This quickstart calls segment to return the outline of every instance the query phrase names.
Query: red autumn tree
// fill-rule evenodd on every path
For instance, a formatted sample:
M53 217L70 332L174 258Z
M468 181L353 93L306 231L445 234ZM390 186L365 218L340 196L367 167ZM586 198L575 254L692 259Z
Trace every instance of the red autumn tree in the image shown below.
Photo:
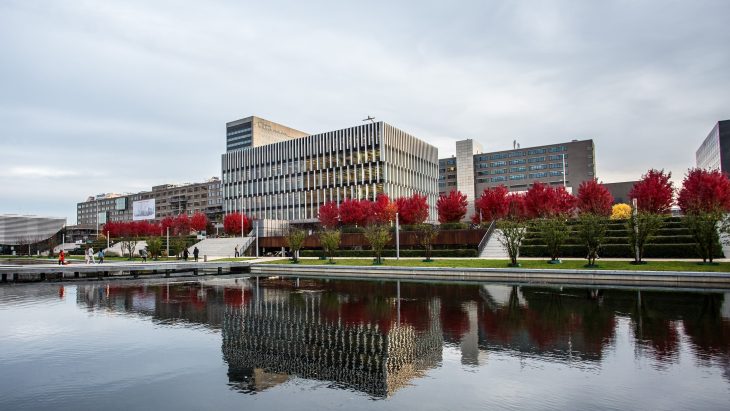
M334 202L328 202L320 206L318 212L318 218L322 226L326 229L331 229L336 227L339 223L339 212L338 205Z
M121 227L119 222L109 221L103 225L102 232L106 235L110 236L111 237L120 237Z
M236 236L241 235L242 227L244 233L248 233L251 228L251 222L249 218L244 214L238 212L234 212L226 215L223 222L224 226L224 232L229 235Z
M521 220L527 217L527 214L525 202L525 195L516 193L509 193L506 197L506 212L504 217L514 220Z
M613 198L609 191L601 184L594 180L589 180L580 184L577 197L577 206L580 212L584 214L593 214L607 217L611 215Z
M166 235L168 228L174 235L174 229L175 221L173 217L168 216L168 217L163 218L160 222L160 226L164 234L165 233Z
M555 194L555 212L559 214L566 215L572 214L576 207L577 201L576 197L567 191L564 186L560 186L552 189Z
M629 194L629 198L637 200L637 206L638 210L655 214L669 214L673 200L674 188L671 178L671 172L666 173L662 170L651 169L633 186Z
M339 206L340 219L343 225L351 225L364 226L367 221L370 208L370 202L366 200L349 199L345 199Z
M159 236L160 234L158 225L145 220L142 221L132 222L134 226L131 231L135 233L135 236Z
M437 202L438 219L440 223L458 223L466 215L468 202L467 201L466 196L459 191L452 191L445 195L441 195Z
M379 193L376 197L376 199L371 208L373 218L377 223L386 224L391 222L395 220L395 215L397 211L397 206L395 202L391 201L387 195L383 193Z
M690 170L684 179L683 184L678 196L678 204L681 210L686 214L693 214L707 212L725 212L730 211L730 181L727 175L717 170L710 171L703 169L696 168Z
M479 199L476 200L475 204L477 212L472 220L476 223L481 223L479 214L481 214L481 220L486 221L497 220L503 218L508 214L509 208L508 196L509 192L505 186L501 185L494 188L489 188L484 190Z
M426 196L415 193L409 197L401 197L396 200L399 216L399 223L406 225L412 225L424 223L428 217L428 205Z
M525 195L524 200L526 212L529 218L542 218L555 216L559 214L571 214L575 207L576 203L576 199L561 186L556 188L550 187L551 186L535 181Z
M204 213L198 212L192 216L190 220L191 228L196 231L200 232L201 231L205 231L208 224L208 218Z
M175 235L181 236L185 236L189 234L191 229L191 223L190 219L186 213L182 213L175 217L174 226Z

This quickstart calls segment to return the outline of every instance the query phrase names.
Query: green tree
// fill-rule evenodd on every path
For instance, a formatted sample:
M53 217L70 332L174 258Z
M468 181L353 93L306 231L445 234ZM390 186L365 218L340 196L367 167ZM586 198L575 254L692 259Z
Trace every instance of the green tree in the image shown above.
M704 262L712 263L714 256L714 250L720 239L718 229L718 223L721 222L721 230L725 232L729 232L730 225L724 217L724 213L719 210L711 210L709 211L703 211L687 213L683 219L684 223L692 234L695 241L697 250Z
M385 246L391 239L390 231L387 226L379 224L370 224L365 227L364 234L365 237L375 254L375 259L374 264L378 265L382 264L382 252Z
M327 229L320 232L319 237L321 245L326 254L329 258L329 263L334 265L334 255L336 251L339 247L341 239L341 234L339 230L333 229Z
M294 228L290 228L287 233L286 238L286 242L289 248L292 255L292 263L299 263L299 251L302 247L306 238L306 234L303 229Z
M428 262L432 262L431 255L432 257L433 242L437 237L439 232L439 228L432 224L423 223L425 224L418 224L416 227L416 233L419 243L424 249L426 257L424 261Z
M498 219L496 227L501 232L498 234L498 239L509 255L511 261L510 266L515 267L519 266L518 259L519 255L519 251L526 234L526 223L521 219L508 218L499 220Z
M595 266L595 261L598 256L598 253L605 239L607 228L608 218L604 216L592 213L584 213L579 216L579 224L578 233L579 237L586 247L587 251L588 267Z
M645 245L652 239L663 224L663 218L661 215L649 212L638 212L635 216L631 216L626 223L626 227L628 234L629 245L634 251L634 263L638 264L642 263L643 259Z
M163 242L161 237L153 236L155 237L148 237L146 241L147 241L147 249L151 257L156 261L161 254L163 247Z
M551 259L551 262L560 262L559 258L560 258L562 247L569 234L567 222L566 218L562 216L552 216L535 220L534 225L540 236L543 240L547 248L547 251Z
M175 255L178 259L180 255L180 254L186 246L186 242L184 238L180 237L174 237L170 239L169 251L170 250L170 255Z

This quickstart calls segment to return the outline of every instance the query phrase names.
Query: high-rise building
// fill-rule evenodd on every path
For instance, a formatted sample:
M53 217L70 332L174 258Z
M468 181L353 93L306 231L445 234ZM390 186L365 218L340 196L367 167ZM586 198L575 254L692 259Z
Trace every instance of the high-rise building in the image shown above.
M471 140L463 140L456 143L456 156L439 159L439 194L445 194L451 191L458 190L465 194L470 204L470 208L465 219L471 218L473 211L473 202L485 189L503 185L511 191L526 191L533 182L539 182L551 185L565 185L568 191L576 192L580 183L596 178L595 155L595 148L592 140L574 140L570 142L523 148L516 146L511 150L482 153L481 146Z
M730 120L724 120L716 123L711 131L700 146L696 152L696 167L711 170L719 170L725 172L730 172Z
M226 151L228 152L244 148L257 147L291 139L302 137L308 135L307 133L254 116L250 116L245 118L233 121L226 124Z
M86 201L77 204L77 226L92 226L101 225L109 221L130 221L136 219L134 215L134 203L139 202L145 202L154 208L154 212L146 219L157 220L170 216L174 217L183 213L190 215L199 212L207 214L209 218L216 219L222 212L221 182L219 178L215 177L203 182L182 184L166 184L153 186L151 190L135 193L121 194L109 193L88 197Z
M319 206L327 202L340 202L346 199L374 199L378 193L384 193L393 198L419 193L427 196L431 218L435 218L435 205L438 189L438 156L436 148L382 121L344 129L280 141L268 145L245 147L229 151L222 155L223 200L225 212L241 211L255 218L303 222L317 220Z

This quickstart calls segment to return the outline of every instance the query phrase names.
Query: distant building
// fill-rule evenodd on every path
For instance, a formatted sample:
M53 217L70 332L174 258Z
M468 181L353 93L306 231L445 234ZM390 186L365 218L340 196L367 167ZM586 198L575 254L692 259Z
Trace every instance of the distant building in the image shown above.
M456 143L457 156L439 159L439 194L445 194L451 191L458 190L467 195L467 199L470 203L470 210L467 214L466 219L470 218L473 212L473 202L485 189L503 185L511 191L526 191L535 181L555 186L566 184L567 191L576 192L581 182L596 179L595 146L591 139L524 148L515 147L511 150L483 153L480 145L470 140L463 140Z
M712 130L700 146L696 152L696 167L711 170L719 170L725 172L730 172L730 120L724 120L716 123Z
M146 191L130 194L102 194L90 197L85 201L77 204L77 225L81 227L94 227L102 225L108 221L131 221L135 219L134 214L134 203L143 204L147 207L153 207L154 211L150 210L151 216L146 219L156 220L184 213L190 215L199 212L205 213L211 219L216 220L222 213L221 183L219 178L214 177L206 181L198 183L178 184L165 184L152 187L152 191Z
M610 192L614 199L614 204L623 203L631 205L631 200L629 197L630 192L633 187L638 181L627 181L625 182L603 183L604 187Z
M344 129L279 141L271 144L248 146L229 151L222 155L223 202L225 212L241 211L255 218L301 222L317 220L319 207L326 202L340 202L346 199L375 199L378 193L384 193L393 198L419 193L427 196L431 218L435 218L435 205L437 197L438 155L436 148L383 122L374 122Z
M0 246L12 246L32 244L47 240L59 232L66 224L66 218L48 217L29 215L2 214L0 217Z
M309 134L289 127L254 116L250 116L245 118L233 121L226 124L226 151L229 152L235 150L261 146L306 136Z

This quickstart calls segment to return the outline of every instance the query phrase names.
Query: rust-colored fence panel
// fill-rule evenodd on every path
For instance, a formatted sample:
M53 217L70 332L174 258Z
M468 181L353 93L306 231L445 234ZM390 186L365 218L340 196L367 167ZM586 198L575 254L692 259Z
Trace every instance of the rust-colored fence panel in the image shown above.
M439 231L438 235L433 244L436 246L460 246L452 248L472 248L477 247L487 230L482 229L475 229L471 230L449 230ZM363 233L342 233L340 248L345 249L356 247L368 248L369 246ZM286 247L285 237L281 236L275 236L273 237L263 237L259 238L259 246L266 248L277 248ZM400 233L400 246L410 248L419 246L416 232L408 231L404 231ZM309 235L305 240L303 248L321 248L318 235ZM395 247L395 238L393 238L389 244L390 248Z

